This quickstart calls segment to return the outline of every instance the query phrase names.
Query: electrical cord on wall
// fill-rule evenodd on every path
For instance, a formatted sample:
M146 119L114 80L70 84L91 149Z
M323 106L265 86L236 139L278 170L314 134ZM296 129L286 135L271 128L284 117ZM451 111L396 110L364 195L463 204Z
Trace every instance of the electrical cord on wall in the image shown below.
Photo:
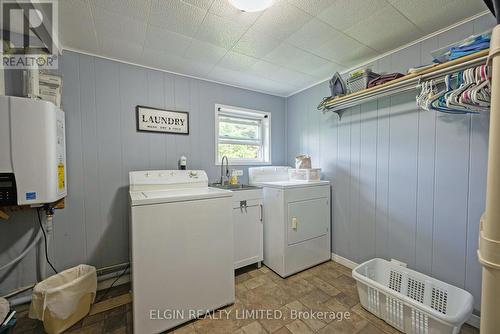
M117 281L126 273L130 266L130 264L127 264L127 265L124 269L112 283L103 293L96 301L95 303L97 303L103 300L104 298L108 293Z
M58 272L52 264L49 259L48 254L48 246L46 233L44 228L43 227L43 226L40 214L40 208L37 208L37 215L40 228L43 234L44 239L45 251L45 257L47 262L55 273L59 273Z

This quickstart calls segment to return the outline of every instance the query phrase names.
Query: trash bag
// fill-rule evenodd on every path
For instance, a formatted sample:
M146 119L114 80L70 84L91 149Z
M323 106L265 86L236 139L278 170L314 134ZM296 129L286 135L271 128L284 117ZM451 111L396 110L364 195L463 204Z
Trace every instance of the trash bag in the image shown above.
M54 275L35 285L33 291L32 300L29 311L29 318L42 320L46 331L50 333L59 333L68 328L82 318L87 315L90 309L90 305L94 302L97 288L97 279L96 268L92 266L82 264Z

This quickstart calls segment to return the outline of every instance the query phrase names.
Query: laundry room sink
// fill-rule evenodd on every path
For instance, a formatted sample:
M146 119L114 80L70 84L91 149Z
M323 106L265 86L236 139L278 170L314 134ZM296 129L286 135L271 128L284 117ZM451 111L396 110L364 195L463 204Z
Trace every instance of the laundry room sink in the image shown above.
M236 191L247 190L259 189L262 187L253 186L245 184L227 184L213 183L208 186L216 188L221 189Z

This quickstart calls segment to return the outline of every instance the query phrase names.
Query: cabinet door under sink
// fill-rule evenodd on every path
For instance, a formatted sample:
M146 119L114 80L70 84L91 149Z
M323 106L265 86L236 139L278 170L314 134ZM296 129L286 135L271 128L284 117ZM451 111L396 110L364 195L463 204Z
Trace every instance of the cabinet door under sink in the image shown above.
M234 263L235 269L251 264L262 261L263 257L263 241L262 235L263 231L262 212L262 208L260 204L254 205L256 204L245 207L241 207L233 208L234 236Z
M320 198L316 199L313 199L288 203L287 245L292 245L300 242L318 237L329 233L329 213L330 207L328 198Z

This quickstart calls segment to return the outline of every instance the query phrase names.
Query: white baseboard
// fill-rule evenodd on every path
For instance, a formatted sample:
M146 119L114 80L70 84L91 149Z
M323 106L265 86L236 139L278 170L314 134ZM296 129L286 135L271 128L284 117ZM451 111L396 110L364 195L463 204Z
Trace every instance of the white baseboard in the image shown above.
M354 269L358 264L348 259L334 253L331 254L331 259L335 262L336 262L350 269Z
M332 261L336 262L349 268L350 269L354 269L358 264L355 262L336 254L332 252L331 257ZM480 327L480 317L474 314L465 322L471 326L479 329Z

